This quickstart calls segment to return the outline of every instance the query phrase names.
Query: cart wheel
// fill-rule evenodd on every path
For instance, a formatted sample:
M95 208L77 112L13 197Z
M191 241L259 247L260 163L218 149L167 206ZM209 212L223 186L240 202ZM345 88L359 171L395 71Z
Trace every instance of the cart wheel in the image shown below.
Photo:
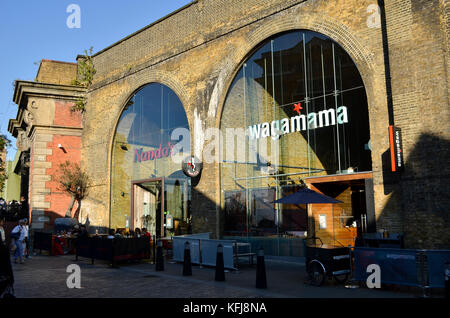
M333 276L337 283L341 284L345 283L348 279L349 274L347 273L345 274L337 275Z
M323 269L321 265L317 262L311 262L308 269L308 274L311 284L315 286L321 286L324 282L325 278L325 274Z

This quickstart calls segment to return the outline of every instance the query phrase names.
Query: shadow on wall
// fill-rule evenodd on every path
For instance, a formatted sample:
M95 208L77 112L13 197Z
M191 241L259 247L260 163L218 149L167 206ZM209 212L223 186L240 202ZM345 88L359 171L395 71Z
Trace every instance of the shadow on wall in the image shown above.
M390 172L389 153L383 154L383 175L385 195L391 195L380 216L380 221L377 226L378 230L384 226L404 232L405 248L442 249L450 249L450 170L449 164L450 152L450 141L435 135L427 134L422 134L408 156L404 161L404 170L397 176Z

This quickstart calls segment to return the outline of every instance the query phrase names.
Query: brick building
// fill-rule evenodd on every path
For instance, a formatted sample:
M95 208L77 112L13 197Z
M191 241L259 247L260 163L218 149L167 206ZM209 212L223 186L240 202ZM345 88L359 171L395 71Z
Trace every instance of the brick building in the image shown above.
M441 248L450 246L448 205L450 128L447 123L450 114L448 85L450 4L443 0L295 0L247 1L197 0L95 54L93 60L96 71L93 83L86 91L68 84L76 75L76 65L43 61L36 82L17 82L14 99L19 106L18 119L10 121L10 130L16 136L22 152L30 151L30 200L33 211L62 213L63 198L59 198L52 182L56 164L67 157L80 162L93 180L89 197L83 201L82 214L93 225L106 228L145 227L162 236L187 232L212 232L219 237L231 237L263 244L272 254L295 256L304 232L346 245L363 232L384 231L403 234L406 248ZM302 184L340 200L340 205L295 206L272 203L276 199L295 191ZM180 159L192 155L202 160L203 168L200 177L188 178L181 172L182 165ZM401 129L403 159L397 163L389 130L390 126ZM236 139L236 147L230 149L226 137L218 137L228 128L245 130L248 134ZM80 96L87 96L86 112L74 114L67 109ZM188 130L188 138L176 138L176 127ZM68 152L63 154L58 144L64 145ZM397 164L401 171L392 171ZM182 143L183 148L172 147Z
M60 163L67 161L80 163L81 149L82 115L78 112L71 112L71 108L76 100L86 92L82 89L71 85L72 81L77 78L77 64L46 60L42 60L35 81L16 81L13 100L18 106L18 111L16 119L10 119L8 131L17 139L17 146L19 154L19 159L14 170L21 174L21 195L28 199L30 206L30 215L33 229L40 229L50 227L55 218L64 216L65 211L69 205L70 197L60 191L56 180Z

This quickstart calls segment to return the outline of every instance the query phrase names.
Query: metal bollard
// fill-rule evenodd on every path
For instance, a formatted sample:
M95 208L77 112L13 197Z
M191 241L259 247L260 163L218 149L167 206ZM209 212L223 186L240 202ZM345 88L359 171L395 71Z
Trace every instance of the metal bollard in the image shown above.
M257 255L257 259L256 280L256 288L263 288L261 289L267 288L266 272L265 267L264 254L264 250L265 249L261 248L258 251Z
M183 269L183 276L192 276L192 268L191 261L190 248L190 244L191 243L187 242L185 244L184 256Z
M220 243L217 248L216 265L215 277L215 281L225 281L224 263L223 252L223 247Z
M159 239L157 243L156 260L156 265L155 267L156 271L164 271L164 261L163 254L162 241L160 240Z

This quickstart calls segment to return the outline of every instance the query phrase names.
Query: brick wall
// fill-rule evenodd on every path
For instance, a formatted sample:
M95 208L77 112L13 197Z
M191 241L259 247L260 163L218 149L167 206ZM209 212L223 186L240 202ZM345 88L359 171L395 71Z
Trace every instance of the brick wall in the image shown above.
M85 207L99 225L107 225L109 220L111 146L116 124L127 99L141 86L153 81L163 83L175 91L184 105L193 135L193 149L202 150L204 146L204 130L208 127L218 127L227 91L240 64L256 45L272 35L295 29L307 29L325 34L340 44L353 59L363 78L368 98L376 212L379 227L394 232L405 231L408 247L429 247L450 245L447 230L449 222L445 209L448 205L448 169L444 162L448 159L450 134L448 121L448 47L449 9L447 0L400 0L386 1L387 24L391 69L395 124L402 128L406 171L401 177L390 175L386 153L389 148L386 88L381 28L368 26L369 6L378 3L373 0L342 0L272 1L250 0L245 1L203 0L191 4L179 12L94 55L94 63L98 73L88 94L88 104L84 119L82 162L96 184ZM215 230L220 198L218 168L216 164L205 164L201 180L195 191L202 199L194 202L192 209L198 215L194 228Z
M48 60L42 60L40 65L36 79L37 82L49 83L53 84L66 85L71 85L72 80L77 79L77 64L73 63L64 62Z
M52 154L47 156L46 161L51 163L51 168L46 169L46 174L51 176L51 180L46 182L45 186L49 191L45 198L45 201L50 203L49 207L44 211L47 213L51 213L59 215L63 217L69 205L71 198L66 192L61 191L59 184L57 180L60 174L59 165L67 161L75 163L79 163L81 159L81 138L78 136L71 136L57 135L53 135L52 141L47 143L47 148L52 150ZM63 149L58 148L58 144L62 145ZM76 208L75 204L73 212Z

